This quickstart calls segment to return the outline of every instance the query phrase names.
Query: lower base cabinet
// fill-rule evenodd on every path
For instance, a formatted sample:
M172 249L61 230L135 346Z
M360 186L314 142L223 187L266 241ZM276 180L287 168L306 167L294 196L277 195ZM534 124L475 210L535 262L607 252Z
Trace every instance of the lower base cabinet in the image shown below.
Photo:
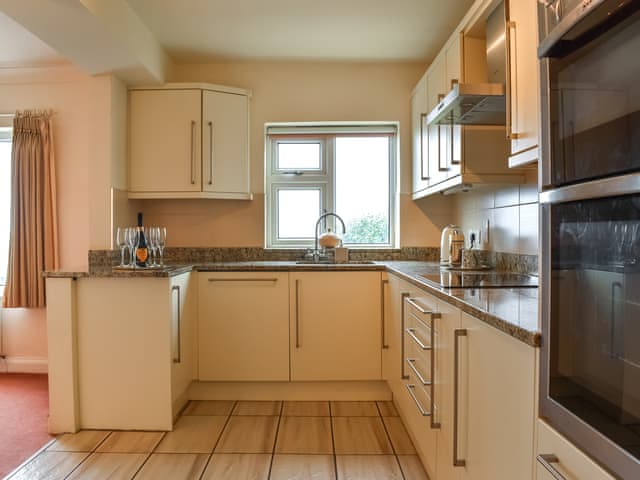
M535 473L535 480L554 480L560 478L584 480L613 480L614 478L605 471L570 442L542 420L536 422L537 431Z
M289 381L289 281L287 272L204 272L198 274L199 292L198 377L200 381Z
M388 380L396 403L430 478L438 480L525 480L533 478L534 424L535 414L536 350L483 322L405 282L394 280L391 274L390 279L389 311L392 328L404 330L404 344L395 348L408 359L425 358L422 362L412 362L419 372L408 366L403 371L392 367L393 375Z
M291 361L291 381L356 380L381 380L382 309L382 273L378 271L360 272L293 272L289 274L290 301Z

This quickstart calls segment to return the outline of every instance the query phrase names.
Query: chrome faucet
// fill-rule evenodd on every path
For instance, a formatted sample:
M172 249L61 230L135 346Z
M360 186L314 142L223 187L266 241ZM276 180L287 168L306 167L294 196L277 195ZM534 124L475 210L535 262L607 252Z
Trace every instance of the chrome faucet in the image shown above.
M328 217L328 216L332 216L339 220L342 226L342 233L345 234L346 230L345 224L341 217L333 212L328 212L321 215L316 222L315 227L315 232L314 249L312 254L314 262L320 260L320 254L318 246L318 242L319 234L318 229L320 222Z

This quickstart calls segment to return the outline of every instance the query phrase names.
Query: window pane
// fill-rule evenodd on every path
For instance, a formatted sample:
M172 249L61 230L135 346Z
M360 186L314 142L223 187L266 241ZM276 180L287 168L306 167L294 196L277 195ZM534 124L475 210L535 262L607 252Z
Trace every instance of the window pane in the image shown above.
M277 169L312 170L317 170L321 168L320 149L320 143L278 143L278 152Z
M321 194L320 189L279 189L277 192L277 213L278 217L277 228L278 229L277 236L280 239L289 239L314 238L314 233L315 223L320 213Z
M11 194L11 142L0 142L0 285L5 285L6 281L9 241L10 214ZM3 290L0 286L0 296Z
M389 137L336 137L336 213L342 217L345 222L347 231L344 239L344 243L361 244L388 244L390 240L389 215L390 202L389 195Z

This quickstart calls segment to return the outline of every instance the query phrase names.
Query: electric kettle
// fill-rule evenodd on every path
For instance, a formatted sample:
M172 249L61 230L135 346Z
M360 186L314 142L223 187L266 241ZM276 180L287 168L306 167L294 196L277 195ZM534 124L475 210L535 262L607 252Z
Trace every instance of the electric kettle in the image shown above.
M443 229L441 237L440 260L441 265L461 265L462 261L462 251L464 247L464 235L460 227L455 225L450 224Z

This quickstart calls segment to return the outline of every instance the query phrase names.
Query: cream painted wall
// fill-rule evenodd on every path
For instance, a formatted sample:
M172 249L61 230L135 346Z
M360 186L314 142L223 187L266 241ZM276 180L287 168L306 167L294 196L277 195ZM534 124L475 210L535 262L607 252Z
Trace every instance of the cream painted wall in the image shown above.
M430 210L427 201L420 206L413 203L409 196L411 177L410 98L412 88L425 70L425 65L421 63L352 64L336 63L248 63L178 65L174 67L171 82L205 82L252 89L250 130L251 186L255 195L253 202L207 201L140 201L148 223L166 224L169 229L168 244L175 246L263 246L264 240L264 126L267 122L323 121L400 121L400 200L401 244L414 246L439 245L439 231L447 209L441 203Z
M486 220L490 222L489 243L483 248L493 251L534 255L538 255L538 203L537 170L529 170L526 174L527 184L513 186L493 187L485 187L472 192L462 193L455 196L455 216L457 224L461 226L467 238L469 229L479 229Z
M118 153L112 151L111 138L115 123L121 122L126 107L119 102L126 102L125 87L110 76L91 77L71 66L59 66L47 68L17 68L0 70L0 114L26 109L52 109L55 113L53 119L56 165L60 256L60 268L72 271L87 270L87 253L92 243L92 236L103 239L94 243L101 248L108 245L110 234L109 216L111 212L110 197L111 163ZM3 353L10 358L46 359L46 322L44 309L4 309L3 314ZM113 108L112 91L118 92L114 97L118 108ZM122 145L119 149L120 162L124 163ZM111 110L119 112L112 123ZM119 125L120 137L124 138L124 127Z

